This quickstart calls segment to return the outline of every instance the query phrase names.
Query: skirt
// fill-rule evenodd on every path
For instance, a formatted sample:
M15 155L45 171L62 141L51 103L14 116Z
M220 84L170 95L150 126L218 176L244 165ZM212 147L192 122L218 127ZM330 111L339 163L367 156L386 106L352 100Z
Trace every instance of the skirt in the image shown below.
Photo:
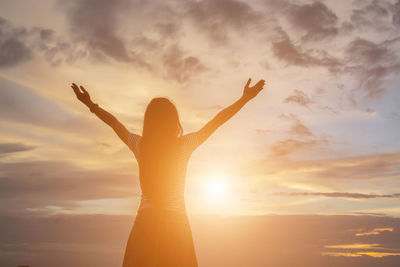
M127 244L123 263L123 267L198 267L193 241L192 234L186 212L178 212L154 207L139 210L129 237Z

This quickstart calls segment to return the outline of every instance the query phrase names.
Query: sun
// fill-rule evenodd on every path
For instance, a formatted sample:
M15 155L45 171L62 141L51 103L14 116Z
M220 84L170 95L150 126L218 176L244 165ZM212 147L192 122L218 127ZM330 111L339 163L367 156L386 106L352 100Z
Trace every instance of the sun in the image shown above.
M228 172L216 171L211 171L202 174L199 178L194 180L190 187L195 193L191 195L192 197L190 201L193 203L193 209L210 214L233 214L233 213L237 207L237 188L235 185L235 176Z
M209 182L208 186L209 194L210 194L214 196L220 196L226 193L226 185L225 181L221 180L214 179L210 181Z
M209 176L206 180L205 187L205 196L214 200L219 199L219 200L226 199L229 193L229 185L228 180L226 176L222 174L214 174Z

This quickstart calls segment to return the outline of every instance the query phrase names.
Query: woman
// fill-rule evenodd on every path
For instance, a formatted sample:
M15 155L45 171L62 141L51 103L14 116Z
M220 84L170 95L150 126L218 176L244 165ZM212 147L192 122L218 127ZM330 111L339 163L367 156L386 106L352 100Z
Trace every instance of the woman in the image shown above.
M112 115L91 101L89 94L84 88L73 83L72 87L78 99L103 121L110 126L125 144L132 150L139 164L139 176L142 193L140 206L131 232L127 243L124 260L123 267L170 266L193 267L198 266L191 232L185 207L184 196L184 187L187 163L192 152L208 138L217 128L227 121L262 90L265 82L261 80L255 85L250 88L250 78L244 88L242 96L234 103L220 112L200 130L184 135L175 106L166 98L153 98L145 110L142 136L132 133Z

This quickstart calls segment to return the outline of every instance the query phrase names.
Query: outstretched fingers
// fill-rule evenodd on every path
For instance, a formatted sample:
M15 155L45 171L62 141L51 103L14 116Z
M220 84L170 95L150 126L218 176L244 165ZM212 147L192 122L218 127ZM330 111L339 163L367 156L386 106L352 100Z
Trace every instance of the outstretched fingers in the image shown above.
M254 87L257 93L258 94L262 89L263 91L264 83L265 85L265 80L261 80L259 81L258 81L256 85Z
M249 86L251 82L251 78L249 78L245 86L245 87L249 87Z
M76 95L77 97L80 93L81 95L81 91L80 91L78 86L74 83L72 83L71 87Z
M83 92L87 94L88 93L83 86L80 86L80 88Z

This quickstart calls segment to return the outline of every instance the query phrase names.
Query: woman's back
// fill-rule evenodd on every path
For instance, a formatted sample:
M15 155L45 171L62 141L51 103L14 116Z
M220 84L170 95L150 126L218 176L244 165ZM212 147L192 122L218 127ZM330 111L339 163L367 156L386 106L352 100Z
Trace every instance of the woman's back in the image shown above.
M142 192L141 200L134 226L131 232L126 250L123 267L140 266L178 266L197 267L197 261L191 231L186 213L184 197L184 190L187 164L191 154L198 145L197 133L192 133L180 137L166 149L162 149L155 146L146 154L144 139L140 135L131 134L128 139L128 146L133 152L139 164L139 176Z
M167 150L161 148L153 147L150 153L146 153L142 136L130 134L128 145L133 152L139 164L139 176L142 193L142 198L139 210L148 207L159 207L167 210L180 211L185 211L184 192L187 165L192 153L197 147L199 143L196 132L179 137Z

